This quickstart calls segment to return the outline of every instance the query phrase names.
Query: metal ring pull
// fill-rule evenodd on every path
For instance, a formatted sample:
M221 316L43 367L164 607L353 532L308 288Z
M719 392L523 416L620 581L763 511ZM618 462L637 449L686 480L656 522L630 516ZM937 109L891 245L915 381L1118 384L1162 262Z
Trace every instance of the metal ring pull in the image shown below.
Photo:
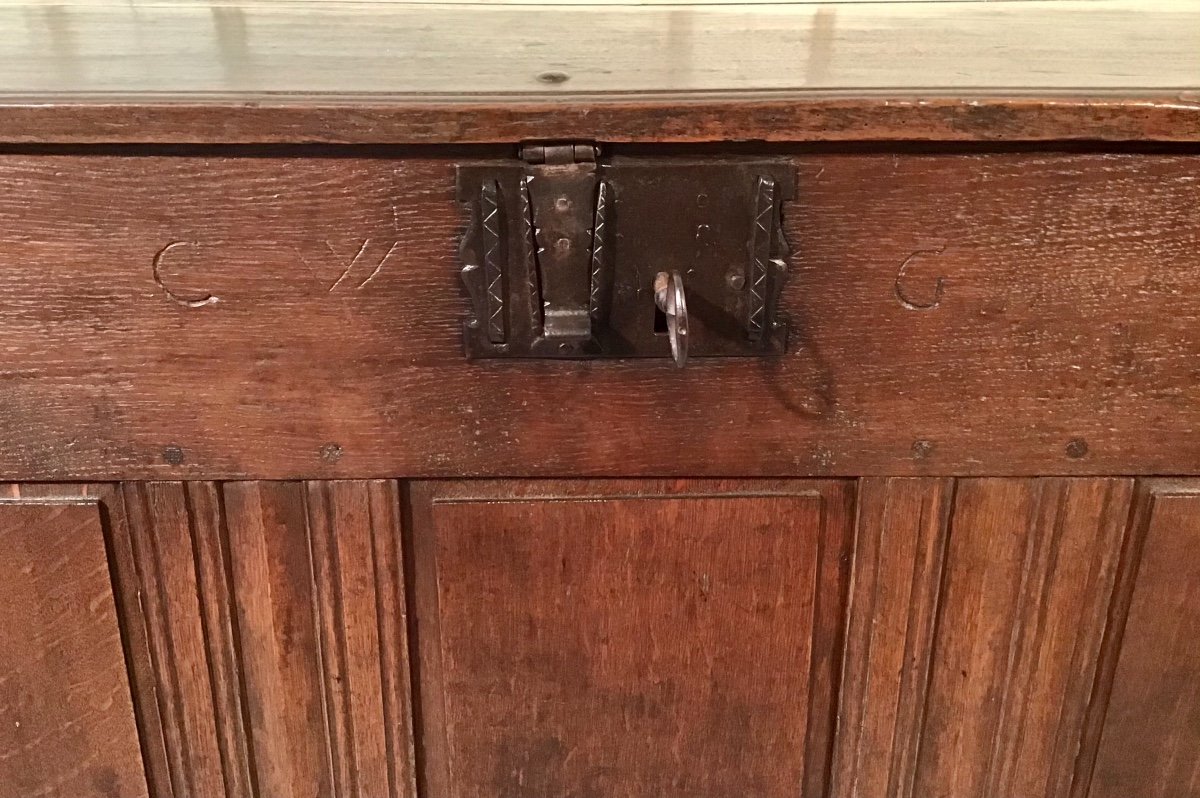
M688 318L686 300L682 276L677 271L657 273L654 282L654 293L656 305L665 314L672 356L676 366L681 368L685 366L688 355Z

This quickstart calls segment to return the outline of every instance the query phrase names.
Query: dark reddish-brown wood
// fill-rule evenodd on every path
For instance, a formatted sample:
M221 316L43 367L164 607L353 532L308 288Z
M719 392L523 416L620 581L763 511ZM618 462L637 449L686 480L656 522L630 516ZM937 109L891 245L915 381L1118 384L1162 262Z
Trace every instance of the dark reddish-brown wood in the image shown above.
M403 584L400 555L399 506L394 482L253 483L223 485L241 657L258 795L371 796L412 798L413 770Z
M441 101L424 99L346 104L314 98L299 101L161 102L42 102L0 101L0 143L197 143L507 144L528 139L587 139L614 142L686 143L732 141L1153 141L1194 142L1200 140L1200 99L1193 93L1117 97L936 96L847 98L844 94L813 92L803 96L735 96L695 99L679 96L596 100Z
M854 564L847 616L847 637L831 795L841 798L911 798L927 694L938 604L954 494L953 479L868 479L859 483Z
M149 795L130 690L127 662L121 637L100 507L95 501L47 498L0 502L0 677L0 794L7 796L59 796L75 798L135 798Z
M786 210L786 228L796 254L783 302L793 318L791 352L782 358L697 361L680 372L665 362L467 362L462 358L456 244L464 223L452 191L454 161L502 152L395 157L191 157L11 156L0 159L0 275L0 336L8 346L0 394L9 422L0 432L0 470L11 477L279 477L529 475L1081 474L1186 472L1200 456L1200 405L1191 400L1200 298L1200 160L1180 154L797 152L798 198Z
M396 483L196 483L128 484L121 492L108 485L3 485L0 492L19 504L0 504L0 516L12 509L50 511L81 504L104 521L104 538L95 544L107 552L124 646L115 656L129 672L143 758L134 763L155 798L178 796L234 798L300 794L323 798L364 795L413 798L410 694ZM59 529L29 522L4 539L22 546L0 552L0 566L40 568L30 557L43 546L48 558L70 544L73 557L59 556L63 569L93 567L87 527ZM102 596L97 594L95 612L75 620L78 649L63 661L83 673L94 667L98 678L106 678L113 666ZM34 746L6 756L25 778L67 785L46 795L89 795L59 763ZM0 602L0 610L19 614L30 609L17 595ZM36 629L43 614L5 627L15 634ZM94 734L90 721L77 723L76 734ZM63 676L47 667L47 681Z
M1100 687L1105 700L1097 714L1099 746L1090 775L1089 798L1122 798L1133 795L1146 798L1174 798L1200 792L1200 659L1197 655L1197 640L1200 636L1200 558L1200 482L1186 481L1150 481L1140 493L1128 551L1129 563L1110 635L1109 651L1115 668L1109 668Z
M134 553L134 543L121 489L113 484L73 484L27 483L23 484L0 484L0 498L16 501L87 502L95 505L104 525L106 550L132 694L132 700L139 729L143 761L150 794L156 798L176 797L170 777L164 737L164 723L157 699L158 677L151 654L139 572L142 566Z
M915 798L919 796L1068 796L1076 779L1076 760L1094 751L1085 727L1095 698L1092 690L1132 496L1129 480L865 480L861 488L833 794L839 798Z
M413 774L403 582L401 571L398 498L395 483L127 483L125 490L148 625L174 795L242 798L300 794L326 798L364 795L411 798Z
M820 795L826 782L842 601L843 563L848 552L850 484L833 482L416 483L412 491L425 791L432 798L469 794L510 796L648 794L671 796Z
M1200 569L1192 557L1199 535L1200 177L1199 12L1171 0L557 7L391 3L69 5L25 0L0 11L0 478L0 554L0 798L641 798L1180 798L1200 792ZM798 189L783 215L792 254L783 303L793 337L786 357L691 362L465 362L455 165L511 159L528 142L599 143L604 158L790 158ZM685 272L697 262L672 249L656 259ZM620 252L647 251L627 227ZM609 231L622 234L619 189Z
M1154 480L1136 491L1128 479L893 479L842 480L412 482L406 509L396 482L197 483L6 487L0 514L8 544L4 631L28 636L0 642L13 663L40 656L32 678L0 680L4 711L101 679L125 689L125 702L103 702L103 723L70 699L0 734L34 727L56 735L53 751L11 738L9 782L108 798L98 782L60 764L63 749L104 758L117 746L133 747L132 766L121 758L119 795L350 798L365 794L413 798L418 780L430 796L493 791L511 795L649 790L679 796L809 792L839 798L1177 796L1195 789L1197 668L1191 653L1194 569L1188 564L1197 492L1190 480ZM39 631L69 621L71 642L38 649ZM79 572L65 580L35 581L52 563ZM43 611L57 596L71 603L53 622Z
M979 795L1059 796L1068 794L1080 743L1132 491L1128 480L964 480L958 485L945 561L931 671L913 795Z

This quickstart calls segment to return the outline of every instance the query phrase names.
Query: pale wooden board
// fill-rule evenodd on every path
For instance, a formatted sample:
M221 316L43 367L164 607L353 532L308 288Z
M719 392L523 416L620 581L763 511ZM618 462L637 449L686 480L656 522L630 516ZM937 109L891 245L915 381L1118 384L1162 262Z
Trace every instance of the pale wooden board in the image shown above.
M195 101L395 98L588 97L755 92L803 95L808 92L913 94L1164 94L1194 102L1200 82L1200 4L1189 0L1014 0L994 2L814 3L697 5L553 5L306 2L207 5L193 2L112 4L91 0L62 4L1 2L0 7L0 99L95 102L140 99ZM569 79L556 85L538 79L544 72L563 72Z
M276 7L336 3L383 5L426 6L451 5L477 6L486 5L515 6L691 6L718 5L836 5L841 6L858 3L881 5L903 3L927 4L948 2L959 3L996 3L1043 2L1047 0L835 0L831 2L824 0L711 0L699 2L692 0L255 0L251 3L244 0L127 0L119 5L127 7L195 6L199 7L232 6L244 8L252 6ZM116 6L113 0L0 0L0 6ZM1107 0L1067 0L1076 3L1103 3Z

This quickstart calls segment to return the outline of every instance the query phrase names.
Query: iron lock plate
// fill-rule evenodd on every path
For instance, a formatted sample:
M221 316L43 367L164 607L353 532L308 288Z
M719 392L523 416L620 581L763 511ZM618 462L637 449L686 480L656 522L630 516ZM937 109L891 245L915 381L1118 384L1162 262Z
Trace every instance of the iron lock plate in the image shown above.
M596 157L590 144L524 148L522 160L459 165L457 172L457 195L471 219L461 245L462 277L471 305L464 324L465 351L469 358L590 358L671 357L672 347L654 292L656 274L678 273L685 289L691 357L765 356L784 353L787 343L787 321L778 310L778 298L787 270L788 251L781 224L782 205L794 195L794 167L787 159Z

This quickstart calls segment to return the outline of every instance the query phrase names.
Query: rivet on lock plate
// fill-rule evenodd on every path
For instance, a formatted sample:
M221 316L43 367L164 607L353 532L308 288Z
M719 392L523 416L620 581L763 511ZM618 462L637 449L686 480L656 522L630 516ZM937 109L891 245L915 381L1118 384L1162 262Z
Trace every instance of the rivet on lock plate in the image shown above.
M601 157L591 144L525 145L520 160L459 165L458 194L471 219L461 246L463 282L471 301L463 331L468 358L665 358L682 366L692 358L778 355L787 350L787 323L777 306L786 271L788 251L781 224L782 207L794 194L794 168L787 159Z

